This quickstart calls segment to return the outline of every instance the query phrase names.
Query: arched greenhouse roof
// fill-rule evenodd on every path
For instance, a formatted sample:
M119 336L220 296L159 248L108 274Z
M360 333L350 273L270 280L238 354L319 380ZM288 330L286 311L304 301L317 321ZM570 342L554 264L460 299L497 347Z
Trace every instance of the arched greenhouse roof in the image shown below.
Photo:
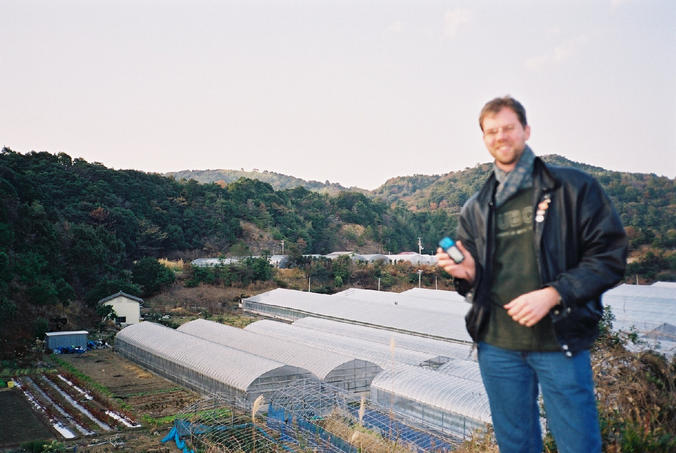
M463 297L452 291L433 290L427 289L417 288L398 293L356 288L352 288L332 295L331 297L337 300L347 299L360 301L370 303L381 303L387 305L393 305L421 310L439 312L453 316L460 316L464 317L470 307Z
M116 342L122 342L148 352L158 357L185 367L209 378L223 383L232 388L247 392L252 384L260 378L264 377L290 375L303 375L310 380L314 376L308 371L295 367L211 342L161 325L149 322L142 322L123 328L116 336Z
M344 354L349 354L359 358L373 362L384 368L395 366L402 363L412 365L427 365L434 366L448 361L449 357L441 357L434 353L427 353L408 350L375 343L368 341L315 330L270 320L260 320L246 326L245 330L297 342Z
M283 363L306 369L314 373L318 378L323 380L338 368L359 360L355 357L337 352L324 350L304 344L269 336L203 319L197 319L181 325L177 330L181 332L223 345ZM380 368L371 362L370 366ZM362 364L358 366L367 366L370 364Z
M374 300L361 299L357 300L350 297L333 296L283 289L277 289L242 300L245 310L273 316L289 320L293 320L307 316L313 316L370 326L380 327L404 333L413 334L446 340L453 340L471 343L471 339L466 330L464 316L468 308L462 304L449 303L448 306L456 306L445 311L426 310L409 304L398 304L396 300L391 303L383 303L381 298L392 296L374 295Z
M474 361L464 360L452 359L440 366L436 371L440 373L451 375L457 377L466 379L477 382L482 382L481 374L478 363Z
M417 401L425 405L437 408L447 412L459 414L484 423L491 423L490 410L488 399L482 384L475 381L440 373L436 371L418 367L401 366L396 368L383 371L373 380L371 388L372 392L380 390L410 400Z
M388 348L393 340L395 347L421 352L433 353L440 356L459 359L470 360L471 346L469 345L400 333L388 330L314 317L306 317L294 321L293 325L306 328L335 334L351 338L356 338L388 346Z

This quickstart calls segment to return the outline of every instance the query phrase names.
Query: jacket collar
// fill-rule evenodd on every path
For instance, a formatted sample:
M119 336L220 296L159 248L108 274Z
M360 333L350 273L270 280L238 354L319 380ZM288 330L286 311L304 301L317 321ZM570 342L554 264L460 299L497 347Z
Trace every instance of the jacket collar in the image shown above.
M533 165L533 169L534 189L550 192L554 190L560 185L560 181L553 175L549 167L541 158L536 156ZM481 206L490 206L493 202L493 198L498 182L494 172L491 172L489 177L480 190L477 198Z
M550 167L540 158L536 156L534 163L534 176L535 186L545 191L551 192L561 185L560 181L553 175Z

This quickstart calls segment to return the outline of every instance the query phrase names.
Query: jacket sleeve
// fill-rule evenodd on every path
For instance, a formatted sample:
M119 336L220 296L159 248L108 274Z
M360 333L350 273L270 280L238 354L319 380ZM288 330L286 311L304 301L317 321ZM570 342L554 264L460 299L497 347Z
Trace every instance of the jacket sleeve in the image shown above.
M555 288L560 294L563 307L562 313L569 312L571 308L597 298L605 291L613 286L623 278L626 264L627 244L626 234L619 217L609 199L597 181L589 177L576 192L575 209L576 223L570 228L575 228L577 246L577 254L573 253L576 262L570 263L568 268L556 276L554 280L546 285ZM565 221L560 219L565 226Z
M454 282L457 292L461 295L467 298L469 302L472 302L475 289L481 279L482 273L482 267L480 262L477 242L481 240L477 235L479 234L476 223L475 213L472 209L476 209L474 198L471 198L463 207L460 214L456 235L456 240L461 241L463 245L473 257L475 262L475 281L471 283L464 279L455 279Z

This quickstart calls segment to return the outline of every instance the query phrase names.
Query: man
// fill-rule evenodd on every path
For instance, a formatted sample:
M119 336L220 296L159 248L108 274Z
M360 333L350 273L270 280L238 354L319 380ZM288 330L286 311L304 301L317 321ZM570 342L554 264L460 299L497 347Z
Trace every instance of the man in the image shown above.
M626 236L618 216L599 184L587 174L575 169L549 166L535 156L526 143L530 136L525 110L517 100L507 96L489 101L482 109L479 119L485 145L494 159L494 170L482 188L467 201L460 214L456 243L465 258L459 265L440 249L436 252L439 265L456 279L456 288L473 304L466 317L467 330L478 346L478 358L483 380L489 399L496 438L502 453L541 452L543 448L537 399L540 385L549 428L553 434L559 452L601 452L601 439L590 362L589 348L598 333L598 322L602 315L601 294L623 278L626 260Z

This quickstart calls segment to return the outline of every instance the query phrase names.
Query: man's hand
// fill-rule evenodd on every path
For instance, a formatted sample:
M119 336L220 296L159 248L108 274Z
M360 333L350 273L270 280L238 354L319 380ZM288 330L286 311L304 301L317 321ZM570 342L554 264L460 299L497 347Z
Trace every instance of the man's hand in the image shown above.
M545 288L533 291L522 295L514 299L503 307L507 310L507 312L512 319L522 325L529 327L533 326L549 313L550 310L559 303L560 297L559 293L552 287L545 287Z
M459 265L449 257L449 255L440 248L438 248L436 256L437 260L437 265L442 268L453 277L466 280L471 284L473 284L476 273L475 262L472 256L464 247L460 241L456 241L457 248L461 251L465 258Z

